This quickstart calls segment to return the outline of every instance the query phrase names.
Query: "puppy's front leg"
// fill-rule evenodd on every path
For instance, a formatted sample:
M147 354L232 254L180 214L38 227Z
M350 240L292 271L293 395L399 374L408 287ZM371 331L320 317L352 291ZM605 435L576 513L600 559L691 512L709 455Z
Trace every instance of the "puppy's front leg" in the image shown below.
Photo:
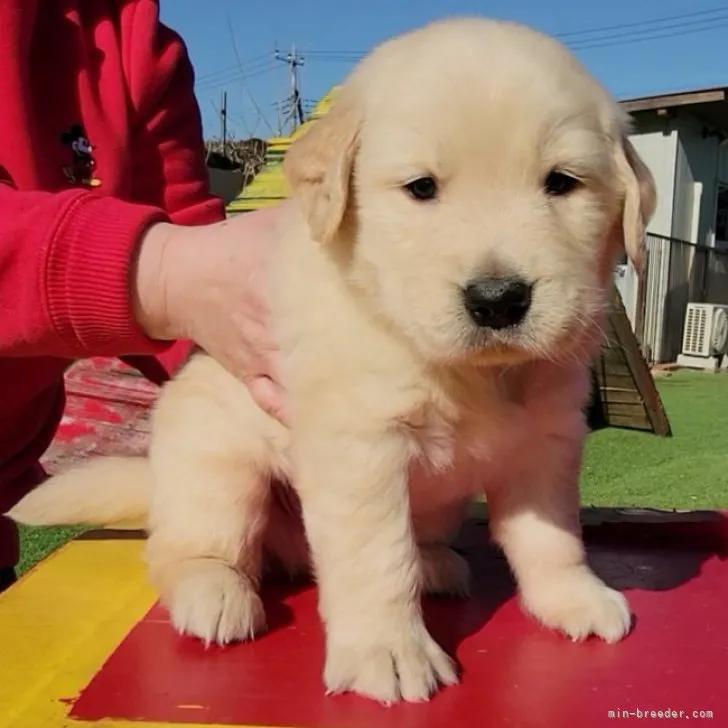
M331 693L352 691L388 704L401 699L408 701L425 701L439 684L454 684L458 680L451 660L428 634L421 612L418 552L412 530L407 487L408 445L403 437L391 431L380 434L348 432L309 422L296 429L295 464L305 523L319 586L319 609L326 628L326 662L323 680Z
M579 514L579 478L582 447L582 439L557 435L543 436L528 442L529 451L521 459L521 464L506 481L499 484L487 493L493 536L503 549L517 580L524 608L546 626L563 631L576 641L594 634L609 642L616 642L627 634L631 625L631 616L627 601L622 594L606 586L592 571L588 565L580 533Z

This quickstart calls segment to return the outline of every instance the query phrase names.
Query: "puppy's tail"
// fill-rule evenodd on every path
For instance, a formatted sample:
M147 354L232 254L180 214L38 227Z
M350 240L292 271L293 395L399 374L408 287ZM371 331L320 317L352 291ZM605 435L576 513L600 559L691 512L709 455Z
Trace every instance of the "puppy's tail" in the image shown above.
M35 526L86 525L111 525L122 521L143 519L146 524L153 477L149 462L145 457L114 457L95 458L70 471L53 476L27 495L6 514L18 523Z

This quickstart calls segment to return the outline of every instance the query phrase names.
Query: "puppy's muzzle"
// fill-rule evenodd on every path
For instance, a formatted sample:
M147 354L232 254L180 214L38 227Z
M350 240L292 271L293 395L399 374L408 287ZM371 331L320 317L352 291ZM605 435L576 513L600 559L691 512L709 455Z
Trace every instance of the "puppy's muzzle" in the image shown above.
M526 316L531 305L532 293L532 286L521 279L511 277L507 278L481 278L473 280L464 287L463 292L464 305L470 317L478 327L498 330L516 326L520 324Z

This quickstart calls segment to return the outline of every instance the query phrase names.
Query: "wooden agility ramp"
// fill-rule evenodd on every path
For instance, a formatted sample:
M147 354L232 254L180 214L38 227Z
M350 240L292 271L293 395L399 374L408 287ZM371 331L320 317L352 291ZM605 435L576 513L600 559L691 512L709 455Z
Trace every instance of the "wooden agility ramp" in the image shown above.
M646 431L665 437L671 436L671 427L652 375L642 353L626 312L620 295L615 285L612 292L612 303L606 326L604 347L593 368L593 382L592 401L588 413L591 430L613 427Z

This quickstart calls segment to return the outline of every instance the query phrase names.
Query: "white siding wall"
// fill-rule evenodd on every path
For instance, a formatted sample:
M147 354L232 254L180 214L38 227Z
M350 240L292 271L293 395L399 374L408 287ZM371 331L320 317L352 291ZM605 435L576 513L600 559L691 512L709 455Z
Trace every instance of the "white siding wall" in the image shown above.
M655 122L653 127L638 128L630 138L636 149L652 172L657 186L658 204L654 217L649 227L649 232L711 246L714 241L714 224L716 186L719 175L719 142L714 136L703 137L703 125L691 117L682 116L671 121L666 132L665 122ZM725 151L721 172L728 175L728 151Z
M689 117L680 117L675 122L678 138L673 209L673 237L710 246L714 244L714 223L718 169L719 142L715 136L703 137L703 125Z
M658 199L656 211L652 221L649 226L649 231L660 235L671 236L673 223L673 211L677 153L677 133L674 129L664 133L663 129L647 130L638 130L631 135L630 139L636 150L651 171L655 179Z
M674 188L677 157L677 132L673 129L665 131L663 122L658 122L651 127L638 127L630 136L630 140L638 153L653 174L657 190L657 207L653 218L648 228L650 232L671 237L673 225ZM639 282L636 272L631 265L618 266L615 280L633 329L637 323L637 313ZM665 270L658 275L658 280L662 280L667 274L669 262L664 261ZM657 320L649 324L659 328L661 322Z

